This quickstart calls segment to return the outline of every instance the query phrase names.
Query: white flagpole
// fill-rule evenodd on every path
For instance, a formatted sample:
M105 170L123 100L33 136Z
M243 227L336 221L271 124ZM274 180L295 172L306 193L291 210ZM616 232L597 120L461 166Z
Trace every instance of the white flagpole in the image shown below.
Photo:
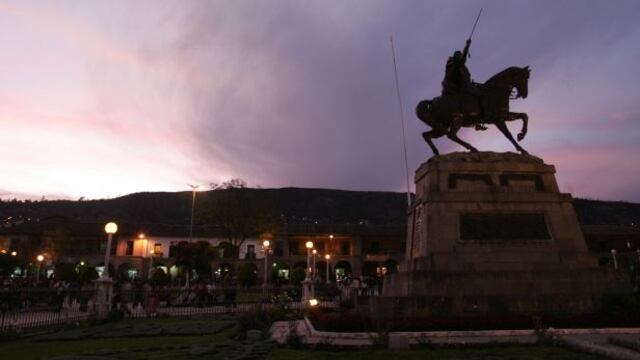
M400 92L396 59L393 38L394 37L390 36L391 49L392 53L392 57L394 69L396 92L399 106L401 126L402 133L403 149L403 153L406 175L407 199L407 203L409 209L411 205L410 188L409 175L406 140L405 126L403 105Z

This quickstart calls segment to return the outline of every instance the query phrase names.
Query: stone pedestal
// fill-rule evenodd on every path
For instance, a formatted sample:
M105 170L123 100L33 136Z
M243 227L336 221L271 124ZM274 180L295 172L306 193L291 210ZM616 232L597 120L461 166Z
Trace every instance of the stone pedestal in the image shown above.
M96 288L96 315L98 319L106 319L111 311L112 294L113 282L111 278L104 278L102 277L94 281Z
M303 300L307 305L309 301L309 300L313 298L314 294L313 293L313 281L308 277L302 281L303 291Z
M415 173L416 197L408 216L406 258L398 273L386 278L383 291L384 296L399 296L419 308L441 307L445 311L459 314L497 310L525 313L542 311L585 312L593 308L594 300L604 291L609 275L607 270L598 267L596 259L589 255L572 203L571 195L559 191L555 176L555 168L532 156L509 153L480 152L476 153L457 153L435 156L423 163Z

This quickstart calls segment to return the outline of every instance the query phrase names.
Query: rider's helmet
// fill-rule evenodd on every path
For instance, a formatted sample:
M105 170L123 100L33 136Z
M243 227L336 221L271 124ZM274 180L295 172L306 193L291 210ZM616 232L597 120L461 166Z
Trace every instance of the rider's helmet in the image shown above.
M453 55L453 60L455 61L459 61L460 59L461 61L462 55L461 51L455 51Z

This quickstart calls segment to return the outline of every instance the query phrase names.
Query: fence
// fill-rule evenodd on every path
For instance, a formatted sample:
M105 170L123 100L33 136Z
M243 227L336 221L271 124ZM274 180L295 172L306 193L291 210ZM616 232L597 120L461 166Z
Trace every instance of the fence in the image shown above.
M0 290L0 332L14 330L86 320L95 316L95 290L76 290L66 289L62 291L51 289L30 289L6 290Z
M153 288L147 285L134 288L128 285L113 286L110 306L112 310L120 311L124 316L132 318L187 316L215 314L233 314L253 311L267 307L294 310L303 310L307 305L302 300L302 289L298 287L273 287L265 289L258 287L243 288L239 287L226 287L218 288L196 285L189 288L171 288L167 287ZM42 326L55 325L97 318L99 312L98 291L93 288L84 290L68 289L29 289L20 289L0 290L0 332L13 331ZM319 300L319 306L326 307L338 306L342 293L334 286L318 285L315 290L315 298Z

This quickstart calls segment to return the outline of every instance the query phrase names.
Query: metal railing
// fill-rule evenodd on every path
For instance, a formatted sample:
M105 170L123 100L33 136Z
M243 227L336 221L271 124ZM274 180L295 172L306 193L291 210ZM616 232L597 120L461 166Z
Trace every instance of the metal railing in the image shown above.
M112 314L132 318L190 316L224 314L234 314L255 311L266 307L287 310L301 310L308 306L302 300L303 292L301 287L270 287L266 289L259 287L216 287L201 285L180 288L172 287L161 287L153 288L148 285L134 287L126 286L113 286L110 306ZM24 329L84 321L96 318L98 314L97 291L92 288L87 290L69 289L42 289L27 288L23 289L0 289L0 333L10 331L20 332ZM319 300L319 307L334 307L339 305L342 294L336 287L318 285L315 289L315 298Z
M0 332L13 330L20 331L21 329L87 320L95 316L95 290L66 289L62 290L52 289L39 289L30 288L20 289L0 290Z

